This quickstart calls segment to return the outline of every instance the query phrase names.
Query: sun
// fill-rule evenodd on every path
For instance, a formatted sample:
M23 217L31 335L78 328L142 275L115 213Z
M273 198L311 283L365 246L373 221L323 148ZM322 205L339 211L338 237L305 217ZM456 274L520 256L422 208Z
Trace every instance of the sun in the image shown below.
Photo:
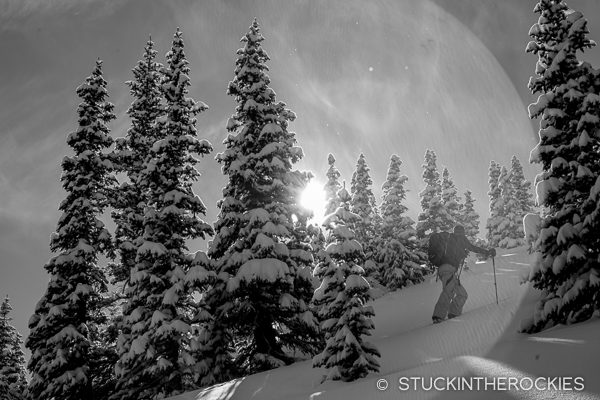
M303 191L300 198L300 205L308 210L312 211L313 214L312 221L319 222L323 220L326 203L325 192L323 188L323 184L316 180L311 180Z

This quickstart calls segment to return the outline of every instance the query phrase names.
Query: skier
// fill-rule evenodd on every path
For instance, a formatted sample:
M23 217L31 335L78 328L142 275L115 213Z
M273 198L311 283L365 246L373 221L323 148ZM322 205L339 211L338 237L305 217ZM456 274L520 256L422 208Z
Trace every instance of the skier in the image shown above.
M458 268L470 251L493 257L497 254L494 248L487 250L471 244L465 235L464 227L457 224L454 228L453 233L449 235L447 245L444 262L438 269L438 276L442 283L442 291L435 306L432 319L434 323L438 323L444 320L448 315L448 319L454 318L462 313L463 307L467 299L468 294L456 275Z

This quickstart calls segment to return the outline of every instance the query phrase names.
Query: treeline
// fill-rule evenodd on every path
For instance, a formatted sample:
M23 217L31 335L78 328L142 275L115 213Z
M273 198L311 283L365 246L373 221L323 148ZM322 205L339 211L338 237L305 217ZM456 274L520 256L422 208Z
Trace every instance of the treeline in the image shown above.
M468 239L483 246L512 248L525 245L522 219L526 214L536 211L530 182L525 179L522 166L516 156L512 156L510 170L491 160L489 174L489 205L490 215L487 221L485 238L480 237L480 216L475 210L475 199L468 188L464 193L464 197L460 196L448 168L444 167L441 173L437 165L437 156L434 150L428 149L425 154L422 177L426 187L419 193L421 209L416 222L407 215L409 210L405 204L407 191L405 185L409 178L401 173L402 160L396 155L392 155L382 191L381 204L377 204L373 191L369 168L364 155L360 153L350 185L350 210L362 218L352 226L358 241L362 245L366 258L366 274L370 280L394 289L421 282L424 274L430 270L427 264L427 238L431 232L452 231L455 224L463 225ZM335 155L329 154L328 158L329 168L326 172L326 215L336 210L340 203L337 193L342 187L340 173L335 166Z

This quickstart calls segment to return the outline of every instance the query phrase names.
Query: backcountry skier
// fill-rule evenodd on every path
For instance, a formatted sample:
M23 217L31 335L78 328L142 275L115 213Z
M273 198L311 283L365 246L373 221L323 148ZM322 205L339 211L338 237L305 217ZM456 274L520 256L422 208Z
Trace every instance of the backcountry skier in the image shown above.
M465 235L464 227L457 224L454 228L453 233L448 236L445 255L443 263L438 268L438 276L442 283L442 291L435 306L432 318L434 323L438 323L444 320L446 316L450 319L460 315L467 299L468 295L465 289L461 284L456 274L459 267L470 251L488 256L494 257L496 253L495 249L485 249L471 244Z

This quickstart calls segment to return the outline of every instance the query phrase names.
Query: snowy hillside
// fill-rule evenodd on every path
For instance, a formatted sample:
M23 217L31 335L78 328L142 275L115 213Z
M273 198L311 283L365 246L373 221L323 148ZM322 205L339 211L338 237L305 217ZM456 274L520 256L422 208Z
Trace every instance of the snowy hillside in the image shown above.
M380 372L351 383L331 382L320 383L324 371L312 368L310 360L174 397L170 400L233 400L238 399L285 400L412 399L446 398L543 399L549 398L600 399L600 382L597 378L600 365L600 322L598 318L573 326L559 326L536 335L518 334L517 330L521 320L530 316L537 294L535 290L519 283L528 269L529 256L523 247L516 251L500 252L496 259L496 268L499 305L496 304L491 260L470 265L470 269L462 272L461 281L469 293L463 316L435 325L431 325L431 313L442 286L432 278L421 284L390 293L373 301L376 328L371 339L382 354ZM473 390L446 391L460 385L460 377L464 377L462 385L471 382ZM559 383L569 390L557 391ZM508 382L515 383L508 392ZM492 390L492 384L496 385L497 391ZM489 386L485 391L485 381Z

